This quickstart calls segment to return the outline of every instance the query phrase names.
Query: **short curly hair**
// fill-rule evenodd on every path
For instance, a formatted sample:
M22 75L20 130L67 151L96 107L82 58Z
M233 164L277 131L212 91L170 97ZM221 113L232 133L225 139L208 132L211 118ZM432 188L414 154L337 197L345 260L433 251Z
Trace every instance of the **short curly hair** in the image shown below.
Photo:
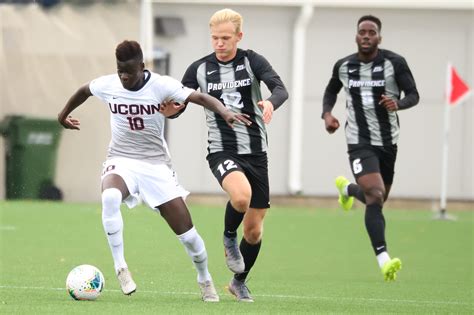
M370 21L376 24L378 28L379 33L380 32L382 27L382 24L380 19L372 15L365 15L361 17L360 17L357 24L357 28L358 28L361 22L366 21Z
M121 62L123 62L134 59L143 62L143 53L139 43L135 41L125 40L119 44L116 48L115 53L116 59Z

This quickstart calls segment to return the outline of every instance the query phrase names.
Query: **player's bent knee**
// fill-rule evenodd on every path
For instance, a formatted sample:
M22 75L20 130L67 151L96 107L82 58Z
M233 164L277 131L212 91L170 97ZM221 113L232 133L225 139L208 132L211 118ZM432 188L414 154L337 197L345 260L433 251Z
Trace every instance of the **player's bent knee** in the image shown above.
M383 205L385 198L385 190L382 188L376 187L374 187L364 191L364 193L366 200L366 204L378 204Z
M250 244L255 244L259 243L263 235L263 231L261 228L253 227L248 228L244 227L244 237L246 241Z
M105 189L102 193L102 202L103 210L105 214L112 211L116 211L120 209L120 205L122 201L122 194L119 189L113 188L107 188L109 189Z
M243 196L241 196L234 198L231 199L231 203L233 208L239 212L243 213L246 212L250 205L250 198L242 195Z

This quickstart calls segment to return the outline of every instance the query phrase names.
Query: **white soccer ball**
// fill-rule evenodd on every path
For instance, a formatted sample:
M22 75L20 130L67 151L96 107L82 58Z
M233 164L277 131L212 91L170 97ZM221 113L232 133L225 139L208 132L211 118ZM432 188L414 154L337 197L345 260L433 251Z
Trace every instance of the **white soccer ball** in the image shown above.
M105 284L105 280L103 275L101 271L97 268L91 265L83 264L85 265L80 265L72 269L68 275L66 281L66 288L71 297L77 300L94 300L98 298L103 289Z

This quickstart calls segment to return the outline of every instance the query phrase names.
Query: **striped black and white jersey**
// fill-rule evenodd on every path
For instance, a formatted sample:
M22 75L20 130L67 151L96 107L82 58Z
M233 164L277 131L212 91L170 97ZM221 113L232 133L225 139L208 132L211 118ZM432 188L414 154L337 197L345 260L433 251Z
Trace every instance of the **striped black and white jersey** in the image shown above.
M323 114L331 111L336 102L337 95L343 86L346 93L346 105L347 119L345 127L346 139L348 144L368 144L376 146L383 146L396 144L399 136L399 122L397 113L387 111L383 106L379 104L382 94L397 101L399 109L405 109L418 104L419 97L414 79L405 59L396 53L383 49L379 49L377 56L372 62L366 63L362 62L358 59L357 54L353 54L337 61L334 67L332 76L326 88L323 100ZM405 95L401 100L402 90Z
M204 57L191 64L184 75L182 81L183 85L195 89L200 88L201 92L209 94L218 99L228 108L235 112L248 114L252 123L249 127L238 123L234 124L234 128L230 128L221 116L205 108L208 130L208 153L226 151L241 154L252 154L267 151L267 134L265 125L262 118L262 110L256 103L262 100L260 81L264 82L271 92L271 96L267 99L274 105L274 109L279 108L288 97L287 91L279 76L264 57L251 50L244 50L238 49L236 57L232 60L225 63L218 61L214 53Z

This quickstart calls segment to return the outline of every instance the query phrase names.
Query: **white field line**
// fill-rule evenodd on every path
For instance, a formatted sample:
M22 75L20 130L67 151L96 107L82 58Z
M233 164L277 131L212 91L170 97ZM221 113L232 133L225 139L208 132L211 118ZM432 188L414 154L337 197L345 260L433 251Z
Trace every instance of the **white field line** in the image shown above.
M16 230L16 226L4 225L0 225L0 230L5 231L12 231Z
M319 300L348 301L365 303L363 302L383 302L403 304L421 304L454 305L471 305L474 303L460 302L456 301L424 300L390 299L371 298L353 297L335 297L313 296L280 295L278 294L274 295L268 294L253 294L254 297L272 298L300 300ZM33 290L67 291L65 288L30 287L24 286L10 286L0 285L0 289L8 289ZM165 291L143 290L137 290L137 292L161 295L199 295L199 292L179 292ZM122 293L122 290L108 289L106 291Z

